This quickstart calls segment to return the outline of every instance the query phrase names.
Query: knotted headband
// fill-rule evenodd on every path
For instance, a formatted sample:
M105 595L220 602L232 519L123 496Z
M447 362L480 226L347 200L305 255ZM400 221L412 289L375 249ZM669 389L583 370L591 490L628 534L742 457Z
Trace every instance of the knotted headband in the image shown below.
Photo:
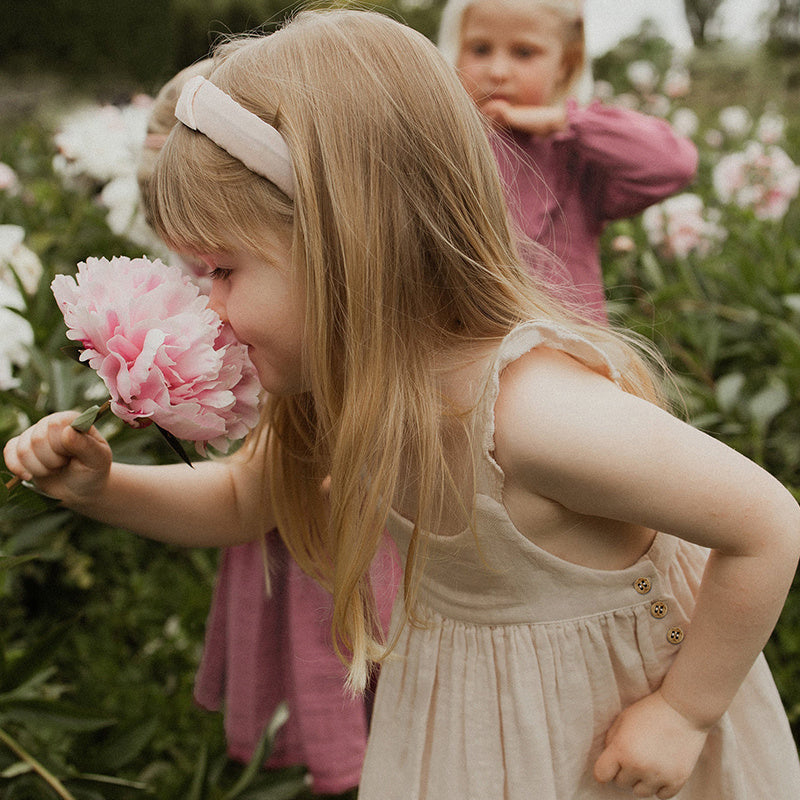
M185 84L176 105L175 114L178 120L188 127L201 133L257 174L272 182L290 198L294 198L294 181L292 163L288 147L277 129L246 109L214 84L201 76L195 76Z

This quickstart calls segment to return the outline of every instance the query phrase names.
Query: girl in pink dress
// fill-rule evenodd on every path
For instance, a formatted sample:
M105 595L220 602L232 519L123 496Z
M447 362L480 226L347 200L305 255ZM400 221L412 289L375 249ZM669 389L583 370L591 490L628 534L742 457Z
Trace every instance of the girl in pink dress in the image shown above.
M537 254L529 260L529 267L563 297L594 319L606 319L602 272L599 260L599 238L607 222L632 216L684 188L694 178L698 160L697 150L689 140L677 135L665 120L596 102L582 108L571 94L586 82L582 0L448 0L442 15L438 44L447 58L457 67L461 80L482 113L494 125L494 146L505 185L510 212L523 237L546 246L557 258L544 269Z

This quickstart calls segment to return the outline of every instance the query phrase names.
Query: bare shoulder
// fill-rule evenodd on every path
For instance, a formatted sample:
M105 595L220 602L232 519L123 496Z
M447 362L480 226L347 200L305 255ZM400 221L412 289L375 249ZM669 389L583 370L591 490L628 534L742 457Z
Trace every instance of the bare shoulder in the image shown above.
M755 519L796 510L796 502L774 478L744 456L655 405L621 389L613 381L566 354L541 346L511 364L501 375L499 395L495 407L495 459L505 474L505 491L528 497L544 497L576 513L631 523L653 530L665 531L709 547L739 547L746 537L731 520Z
M636 445L646 430L648 438L671 437L673 425L682 424L665 411L622 390L614 381L565 353L548 347L537 347L511 364L501 373L499 394L495 408L495 458L506 476L506 483L521 486L526 490L567 504L575 510L590 513L596 509L583 506L582 500L604 490L605 478L621 463L620 456L626 452L625 469L636 469L636 459L646 460L649 452ZM586 492L589 481L597 487L590 493Z
M543 346L531 350L505 368L500 377L500 387L495 409L495 441L497 454L512 455L528 442L539 437L547 437L554 425L560 435L566 433L572 423L585 423L599 405L617 402L624 403L624 394L614 382L563 351Z

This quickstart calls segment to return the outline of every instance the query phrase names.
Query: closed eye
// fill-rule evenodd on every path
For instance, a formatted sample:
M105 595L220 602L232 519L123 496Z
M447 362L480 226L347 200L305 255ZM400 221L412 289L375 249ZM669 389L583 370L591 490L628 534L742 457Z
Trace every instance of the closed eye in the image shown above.
M208 274L212 280L226 280L231 276L232 270L227 268L216 267Z

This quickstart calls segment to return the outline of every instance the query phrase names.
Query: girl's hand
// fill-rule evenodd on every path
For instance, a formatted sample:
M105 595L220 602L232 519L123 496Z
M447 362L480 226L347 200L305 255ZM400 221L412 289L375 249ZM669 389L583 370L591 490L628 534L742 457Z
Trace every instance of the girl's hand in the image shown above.
M75 503L94 498L102 489L108 476L112 459L110 446L93 426L86 434L71 428L71 422L79 415L75 412L61 412L46 417L7 443L3 453L7 468L24 480L31 481L44 493L60 500Z
M480 108L483 114L499 128L515 130L537 136L546 136L565 130L567 126L566 108L563 104L552 106L521 106L513 105L506 100L494 99L482 104Z
M673 797L683 786L691 774L705 744L708 730L700 728L676 711L657 690L623 711L617 718L606 735L605 748L594 766L594 776L599 783L614 782L618 787L630 789L635 797L657 797L663 800Z

